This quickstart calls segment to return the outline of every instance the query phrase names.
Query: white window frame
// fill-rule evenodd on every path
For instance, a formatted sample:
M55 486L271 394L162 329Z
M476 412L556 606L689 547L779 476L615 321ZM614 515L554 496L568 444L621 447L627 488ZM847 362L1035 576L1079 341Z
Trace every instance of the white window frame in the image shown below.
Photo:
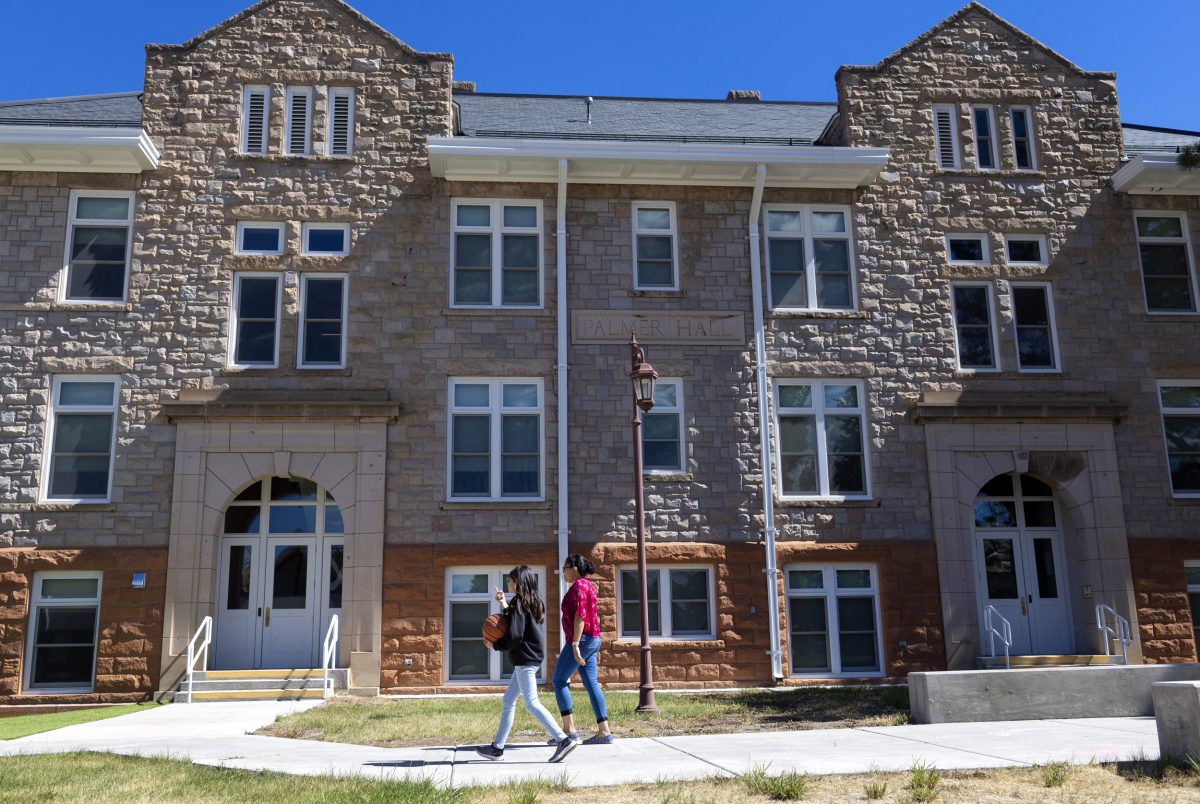
M1038 170L1037 150L1035 143L1035 130L1032 106L1010 106L1009 111L1009 122L1011 129L1013 161L1014 170L1032 172ZM1016 128L1013 124L1013 118L1015 113L1022 113L1025 117L1030 166L1025 169L1018 165Z
M491 377L451 377L448 382L446 459L446 502L490 502L533 503L545 501L545 477L546 467L545 444L545 404L544 385L541 378L529 377L496 378ZM502 416L506 413L521 415L536 415L538 419L538 490L536 495L503 495L502 460ZM454 416L459 415L489 415L489 495L454 496L453 492L454 450ZM537 390L537 408L507 408L503 406L503 389L505 385L535 385ZM489 404L488 408L459 406L455 404L455 386L460 385L484 385L489 386Z
M321 256L330 257L349 256L351 243L351 227L349 223L303 222L301 228L302 256ZM309 233L318 230L340 230L344 232L344 248L339 252L311 251L309 247Z
M300 287L298 311L297 358L297 369L338 369L346 367L347 361L349 275L344 273L305 273L300 275ZM342 287L340 354L337 363L305 363L306 331L306 309L309 280L340 280Z
M506 577L513 567L509 566L456 566L446 568L444 579L443 639L444 647L443 652L444 682L449 686L475 686L506 685L507 681L503 673L503 655L501 651L489 650L489 675L488 679L472 678L451 678L451 655L452 643L450 631L452 604L456 602L469 603L481 603L487 601L489 615L501 612L502 608L494 598L495 585L504 591L507 599L511 600L511 593L507 592ZM452 593L453 575L485 574L489 576L487 593ZM530 568L537 574L539 592L544 602L546 598L546 568L534 566ZM546 661L545 656L537 674L539 683L544 683L546 675ZM546 631L550 630L549 607L547 609Z
M242 155L266 155L269 151L270 138L271 98L271 88L267 85L246 85L243 89L242 107L241 116L242 129L240 142ZM249 104L251 93L260 92L264 95L263 125L262 148L258 150L249 150L250 123L249 118L250 109Z
M971 105L972 140L975 148L976 169L985 172L993 172L1001 169L1000 158L1000 153L996 123L995 107L988 105ZM989 151L992 162L992 167L984 167L980 158L980 133L976 124L976 114L981 111L987 114L989 129Z
M131 267L131 259L136 196L135 191L95 190L71 190L69 196L69 207L62 267L59 279L59 301L66 304L112 305L122 305L128 302ZM69 296L69 286L74 230L77 225L113 227L125 226L127 230L122 295L119 299L76 297ZM122 198L128 200L128 216L125 220L81 218L77 216L78 201L82 198Z
M1039 266L1046 267L1049 263L1049 257L1048 240L1045 234L1012 234L1002 235L1004 251L1004 257L1007 264L1014 265ZM1012 259L1009 253L1009 245L1011 241L1035 241L1039 243L1040 259L1035 261L1019 260Z
M285 93L285 124L283 150L284 156L306 156L312 153L313 88L304 86L287 86ZM303 98L305 106L305 117L303 127L303 150L299 152L292 150L293 130L296 122L293 118L293 105L296 98Z
M958 110L954 104L933 104L931 108L934 139L933 155L935 164L940 170L956 170L961 169L961 158L958 125ZM953 154L953 164L947 165L942 163L941 152L941 142L938 124L938 113L943 111L947 113L950 124L950 137Z
M844 378L776 378L772 394L776 448L774 457L777 480L777 490L781 500L820 500L825 501L872 500L872 485L870 467L870 437L866 385L863 380ZM862 451L864 492L860 494L837 494L830 491L829 455L825 425L826 413L824 391L825 385L851 385L856 387L859 404L856 408L831 408L827 411L836 416L858 415L860 419L860 433L862 440ZM784 488L782 429L780 418L786 416L812 416L815 421L817 448L817 465L818 489L816 493L788 493ZM778 401L780 387L803 385L811 387L812 408L783 408Z
M957 371L979 374L997 373L1001 372L1000 341L998 323L996 293L993 283L988 281L956 281L950 283L950 298ZM987 293L989 324L991 336L993 367L963 367L959 342L957 314L957 307L954 290L960 288L984 288Z
M22 694L37 695L71 694L90 693L94 690L98 655L98 640L103 590L103 573L99 571L48 571L35 573L32 586L28 611L25 659L22 670ZM33 673L35 662L37 619L39 608L77 608L93 604L96 608L95 629L93 636L93 652L91 682L86 685L33 687ZM42 581L48 578L58 580L97 579L96 597L92 598L78 598L42 599Z
M282 305L284 274L277 272L235 272L233 276L233 285L231 297L229 342L227 365L231 367L253 369L274 369L279 367L280 340L282 317ZM272 363L241 363L237 361L237 350L240 327L240 316L239 312L242 282L245 278L272 278L276 281L274 347Z
M1196 263L1189 230L1187 213L1183 211L1169 210L1149 210L1142 209L1133 211L1135 242L1138 252L1138 262L1145 306L1148 315L1200 315L1200 298L1196 272ZM1188 279L1191 291L1192 306L1191 310L1167 310L1150 308L1145 283L1146 274L1141 258L1140 247L1143 243L1152 244L1184 245L1188 267ZM1182 237L1142 237L1138 229L1138 221L1139 217L1150 217L1175 218L1180 221Z
M1186 572L1188 568L1200 570L1200 560L1184 560L1186 592L1188 596L1189 611L1191 607L1191 596L1194 595L1200 596L1200 583L1192 584L1186 582ZM1193 620L1193 629L1194 649L1200 654L1200 621Z
M1192 490L1176 491L1170 474L1170 450L1166 434L1166 418L1173 415L1193 417L1200 417L1200 408L1177 408L1164 406L1162 398L1162 392L1165 387L1200 387L1200 380L1159 380L1156 385L1156 392L1160 413L1163 444L1168 487L1171 489L1172 497L1182 499L1195 499L1200 498L1200 490Z
M989 236L985 233L949 233L944 236L944 241L947 264L952 265L991 265L991 257ZM970 260L954 259L951 250L951 240L979 240L982 244L982 260Z
M662 564L657 563L647 565L647 571L659 571L659 593L660 633L649 637L652 642L675 642L716 641L717 635L715 573L713 565L704 564ZM690 634L674 635L671 613L671 585L668 574L673 570L694 571L705 571L707 580L708 613L710 630L707 634ZM622 573L629 572L637 573L637 564L623 564L618 566L616 575L617 597L617 640L630 640L640 638L640 621L629 625L629 633L627 634L623 611L625 601L623 593ZM641 603L636 600L629 603Z
M680 274L678 220L676 202L672 201L633 201L631 205L631 213L633 289L639 291L677 292L680 288ZM642 209L665 209L669 212L670 230L649 229L644 232L647 236L667 236L671 237L672 261L672 283L670 287L661 285L643 286L639 284L638 261L638 236L643 233L638 228L638 212Z
M284 255L286 242L286 223L280 222L238 221L236 225L235 242L235 253L242 255L279 256ZM279 244L277 249L267 250L245 249L243 245L243 236L246 229L272 229L277 231L279 236Z
M847 563L825 564L799 563L785 565L784 570L785 591L788 601L794 598L823 598L826 603L826 622L830 671L797 672L791 666L791 639L790 604L787 610L788 618L787 631L789 642L787 658L792 677L855 678L871 678L885 676L885 658L883 652L883 623L881 617L880 588L877 565L868 563ZM867 597L873 597L876 638L876 647L879 669L875 671L842 671L841 666L839 627L836 602L839 597ZM869 570L871 585L870 589L858 588L845 590L840 592L836 584L837 570ZM823 588L818 590L804 589L792 589L789 584L789 572L795 570L822 570Z
M51 376L50 416L46 425L42 464L43 468L39 491L40 501L55 503L86 503L101 504L110 502L112 498L113 477L115 464L115 450L120 419L121 377L116 375L78 374L65 374ZM112 413L112 423L109 450L108 484L104 497L50 497L55 440L57 433L57 421L59 413L99 414ZM113 384L113 396L110 405L69 405L64 408L60 402L62 384L74 382L109 382Z
M1048 282L1010 282L1010 299L1012 307L1012 324L1017 366L1020 373L1061 373L1062 369L1057 333L1055 310L1052 285ZM1040 288L1044 290L1048 314L1049 337L1053 363L1053 367L1025 367L1021 365L1019 334L1020 323L1017 317L1016 290L1025 288Z
M544 225L543 204L540 199L510 198L457 198L451 198L451 214L449 307L460 309L509 309L524 310L541 309L544 305ZM456 257L458 234L490 235L491 239L491 303L460 303L456 301L457 262ZM505 234L530 236L536 234L537 240L537 282L538 294L536 303L509 304L503 303L503 238ZM506 206L535 208L537 217L536 230L528 227L505 227L503 220L503 213ZM457 213L460 206L486 206L490 209L488 226L459 226Z
M355 125L355 108L356 100L355 89L351 87L330 87L328 94L327 108L326 147L327 155L335 157L350 157L354 155ZM334 140L334 100L339 97L345 97L349 98L348 109L347 134L347 149L345 153L336 153L333 146Z
M857 283L857 273L850 206L840 205L812 204L797 205L791 204L765 204L762 213L763 245L766 276L767 302L770 310L791 310L844 312L858 310ZM809 303L806 307L774 306L773 281L770 260L770 239L802 240L804 244L806 295ZM823 307L819 305L814 240L845 240L847 244L850 294L850 305L846 307ZM784 232L772 233L769 224L769 213L800 211L802 231L798 233ZM821 212L842 213L846 231L842 233L814 233L812 225L812 214Z
M649 476L658 475L673 475L685 472L687 465L685 404L682 378L659 378L656 382L656 387L671 385L675 387L677 404L673 406L667 406L657 402L648 414L676 415L678 423L678 466L673 468L644 468L644 474ZM643 446L645 442L645 414L641 414L643 418L642 434Z

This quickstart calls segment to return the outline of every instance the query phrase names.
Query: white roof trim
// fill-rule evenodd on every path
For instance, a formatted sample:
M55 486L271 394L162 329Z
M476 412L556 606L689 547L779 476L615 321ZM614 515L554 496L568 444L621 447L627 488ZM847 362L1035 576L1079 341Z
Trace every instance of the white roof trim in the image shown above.
M1176 154L1169 154L1140 155L1136 156L1118 170L1112 177L1113 186L1116 191L1130 194L1149 195L1200 195L1200 170L1186 170L1178 164Z
M558 161L569 160L567 182L574 184L633 184L754 187L756 166L767 165L767 187L853 188L869 184L886 167L889 151L885 148L739 145L726 144L621 142L610 141L457 137L431 137L428 142L431 170L435 176L451 181L558 182Z
M77 172L100 173L136 173L157 168L161 154L142 128L0 125L0 171Z

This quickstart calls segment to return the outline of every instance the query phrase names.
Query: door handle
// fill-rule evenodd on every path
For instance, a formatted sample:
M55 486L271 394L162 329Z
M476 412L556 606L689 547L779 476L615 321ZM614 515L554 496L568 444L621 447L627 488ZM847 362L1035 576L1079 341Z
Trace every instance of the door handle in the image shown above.
M1027 615L1026 601L1023 596L1020 600L1020 609L1022 617ZM268 625L269 623L269 608L268 610Z
M270 627L271 608L267 607L265 611L265 627ZM1022 609L1024 614L1024 603L1022 603Z

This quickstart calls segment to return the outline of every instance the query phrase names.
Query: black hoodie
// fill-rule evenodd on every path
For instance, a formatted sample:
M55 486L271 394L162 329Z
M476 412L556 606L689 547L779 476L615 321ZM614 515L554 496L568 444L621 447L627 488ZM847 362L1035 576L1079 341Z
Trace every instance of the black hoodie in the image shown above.
M520 610L510 605L504 612L509 622L508 633L493 643L494 650L507 650L511 663L515 666L542 665L545 654L544 627L529 613Z

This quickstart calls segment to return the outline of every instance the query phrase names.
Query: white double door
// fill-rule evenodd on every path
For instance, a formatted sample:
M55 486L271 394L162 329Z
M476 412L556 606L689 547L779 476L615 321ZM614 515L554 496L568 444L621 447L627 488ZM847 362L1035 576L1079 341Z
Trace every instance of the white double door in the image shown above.
M984 618L987 606L992 605L1011 624L1013 643L1010 650L1013 655L1072 654L1075 650L1060 532L1056 529L1012 529L988 528L976 530L978 586L982 603L980 615L984 650L988 649L989 641ZM1002 643L996 637L995 648L997 654L1002 654ZM992 625L999 631L1002 627L997 620Z
M279 536L227 536L222 538L212 668L217 669L281 669L314 668L320 666L322 644L330 619L341 610L344 537L280 535Z

